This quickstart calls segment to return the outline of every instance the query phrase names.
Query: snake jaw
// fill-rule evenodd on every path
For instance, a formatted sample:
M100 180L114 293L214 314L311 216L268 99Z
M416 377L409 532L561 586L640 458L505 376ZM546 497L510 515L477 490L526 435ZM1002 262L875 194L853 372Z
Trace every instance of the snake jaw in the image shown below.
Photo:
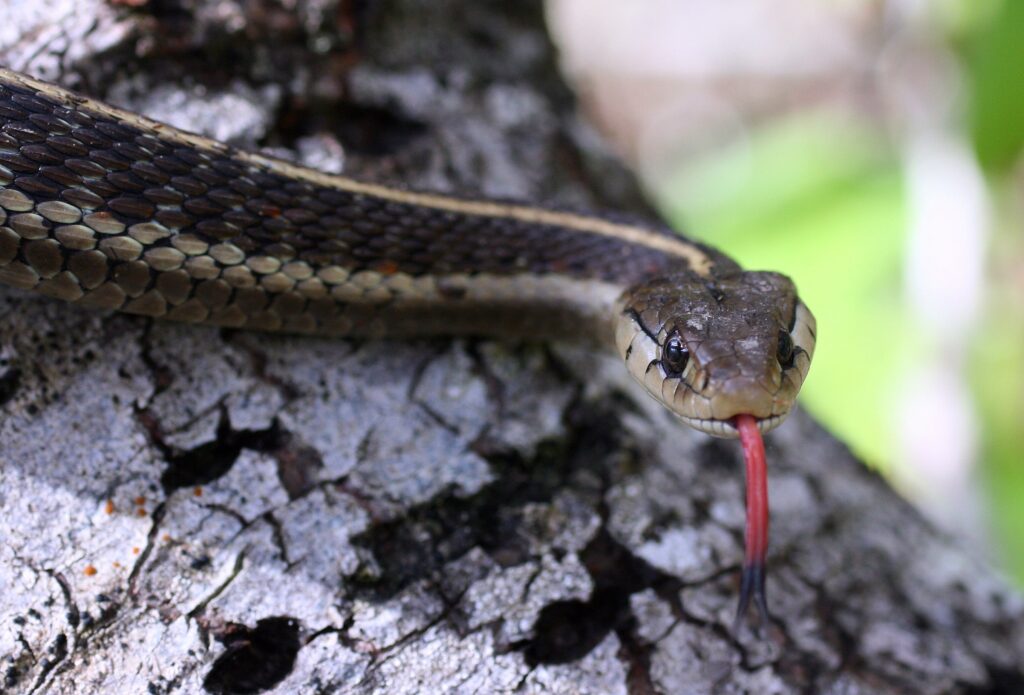
M739 431L734 423L734 419L725 420L710 418L696 418L677 414L678 419L687 425L703 433L719 438L735 439L740 437ZM789 414L789 410L783 413L763 418L756 418L756 424L759 432L763 435L773 430L783 423Z

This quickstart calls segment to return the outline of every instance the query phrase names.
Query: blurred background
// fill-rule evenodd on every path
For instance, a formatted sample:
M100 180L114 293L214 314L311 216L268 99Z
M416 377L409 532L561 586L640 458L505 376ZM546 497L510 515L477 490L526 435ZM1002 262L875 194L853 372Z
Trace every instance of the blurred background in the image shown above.
M1024 1L1015 0L746 0L712 3L701 0L548 0L549 21L567 72L592 120L640 175L652 199L678 228L720 247L749 268L779 270L792 276L818 319L819 349L801 403L942 526L979 544L1024 586L1024 53Z

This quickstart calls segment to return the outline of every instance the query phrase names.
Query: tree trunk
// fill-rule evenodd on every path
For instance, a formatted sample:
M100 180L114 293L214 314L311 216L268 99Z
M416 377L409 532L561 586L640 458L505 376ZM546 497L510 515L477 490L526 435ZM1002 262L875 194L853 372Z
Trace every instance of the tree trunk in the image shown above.
M768 438L773 519L769 588L774 620L762 638L730 631L742 556L743 478L739 446L687 431L630 383L617 361L570 347L478 341L362 342L248 334L94 313L19 291L0 293L0 690L13 693L438 693L442 692L669 693L735 692L872 693L1024 692L1024 604L991 569L937 531L803 412ZM191 0L53 0L47 3L7 3L0 11L0 63L244 146L266 146L315 166L407 185L649 214L632 178L602 150L560 79L539 3L472 0Z

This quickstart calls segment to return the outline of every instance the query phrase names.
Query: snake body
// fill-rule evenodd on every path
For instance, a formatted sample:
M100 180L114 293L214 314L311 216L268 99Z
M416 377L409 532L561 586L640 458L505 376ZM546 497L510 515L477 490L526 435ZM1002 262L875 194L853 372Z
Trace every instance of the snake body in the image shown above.
M326 174L191 134L14 72L0 69L0 282L94 308L238 328L329 335L396 336L467 334L583 340L615 351L646 390L686 423L714 436L742 437L748 468L747 546L738 616L742 617L752 595L765 616L764 584L768 521L764 456L760 433L779 425L789 413L810 366L815 342L815 321L788 278L777 273L744 271L724 254L659 227L519 204L412 191Z
M0 70L0 282L90 307L227 327L336 335L389 336L460 334L571 338L613 348L648 391L687 423L716 436L736 436L733 415L752 414L763 432L779 424L789 412L809 368L815 340L815 322L789 279L776 273L746 272L723 254L662 228L517 204L410 191L322 173L185 132L11 71Z

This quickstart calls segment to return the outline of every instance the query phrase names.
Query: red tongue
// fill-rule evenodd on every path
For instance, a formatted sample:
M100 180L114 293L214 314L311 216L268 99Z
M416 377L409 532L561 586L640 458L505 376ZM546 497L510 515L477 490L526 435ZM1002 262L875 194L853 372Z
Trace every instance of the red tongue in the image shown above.
M760 623L768 620L768 614L765 593L765 571L769 524L766 459L763 440L757 425L757 419L750 415L737 415L734 420L743 448L746 464L746 549L740 597L735 621L734 630L738 631L752 596L761 615Z

